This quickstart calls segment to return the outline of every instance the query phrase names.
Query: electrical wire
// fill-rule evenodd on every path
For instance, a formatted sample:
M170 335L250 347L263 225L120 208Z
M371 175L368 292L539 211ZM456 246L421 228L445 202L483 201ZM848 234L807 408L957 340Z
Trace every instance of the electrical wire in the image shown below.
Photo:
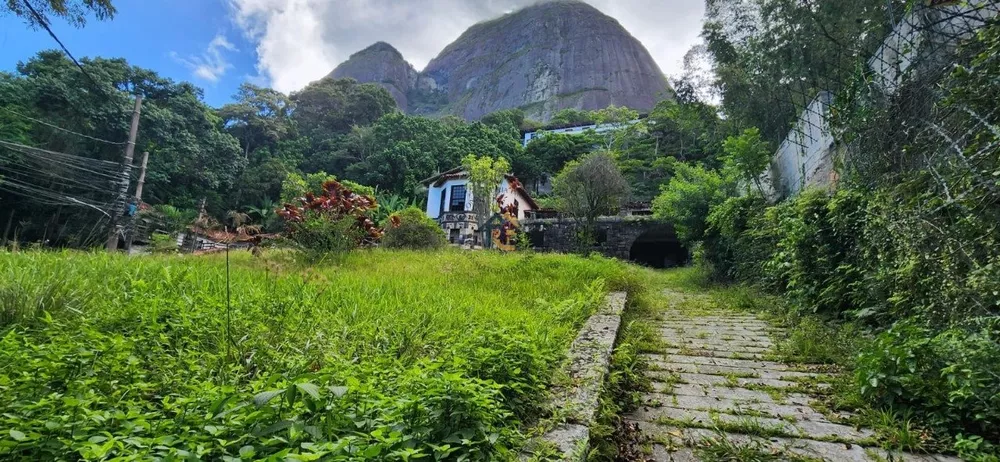
M49 26L48 21L40 14L33 7L28 0L22 0L25 6L36 20L60 46L65 53L80 70L91 82L99 90L100 86L97 82L84 68L52 30Z
M87 135L63 128L53 124L21 114L6 107L0 107L4 111L15 115L39 124L44 125L57 130L95 141L112 145L126 145L128 141L120 142L115 142L102 139Z

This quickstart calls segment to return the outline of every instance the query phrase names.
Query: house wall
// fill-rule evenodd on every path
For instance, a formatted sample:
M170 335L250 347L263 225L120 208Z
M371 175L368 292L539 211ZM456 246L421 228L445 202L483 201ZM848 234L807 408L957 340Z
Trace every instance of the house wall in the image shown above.
M472 211L472 192L468 185L468 179L450 179L440 186L431 186L428 190L428 197L426 213L431 218L436 220L441 217L440 208L441 200L441 196L445 195L445 210L446 212L451 199L451 190L452 186L461 185L466 185L467 189L465 211Z
M525 212L528 203L524 195L517 191L512 191L508 181L503 181L498 189L498 194L504 194L503 206L511 205L516 200L519 206L517 219L520 220L525 218Z

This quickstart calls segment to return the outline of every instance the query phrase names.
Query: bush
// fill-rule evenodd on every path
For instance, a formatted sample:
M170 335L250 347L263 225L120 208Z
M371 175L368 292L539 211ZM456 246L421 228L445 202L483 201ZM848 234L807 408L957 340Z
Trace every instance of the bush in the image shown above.
M325 257L334 257L358 248L363 236L362 232L356 225L356 220L349 217L334 218L317 215L312 215L299 222L289 225L289 238L300 251L311 261L317 261Z
M150 238L149 248L151 253L168 253L177 251L177 240L176 236L162 233L154 233Z
M447 243L446 235L437 222L431 219L422 211L414 207L411 207L390 216L390 224L382 240L382 244L387 248L408 249L436 249L444 247Z
M676 164L674 176L654 200L652 206L656 217L672 222L681 241L689 245L702 239L707 227L706 220L712 208L722 203L735 192L735 183L725 174L696 165Z
M360 246L372 244L382 237L382 232L369 218L370 213L377 207L374 197L358 195L337 181L330 180L324 183L322 195L317 196L310 192L300 199L301 206L287 204L277 213L286 221L289 238L310 260L317 260L329 255L341 255Z
M860 355L856 372L856 378L863 397L874 403L900 410L908 410L921 417L933 428L953 431L958 428L966 434L979 435L991 441L1000 441L1000 362L1000 345L996 327L968 330L954 327L937 334L929 328L909 323L900 323L877 337L875 344Z

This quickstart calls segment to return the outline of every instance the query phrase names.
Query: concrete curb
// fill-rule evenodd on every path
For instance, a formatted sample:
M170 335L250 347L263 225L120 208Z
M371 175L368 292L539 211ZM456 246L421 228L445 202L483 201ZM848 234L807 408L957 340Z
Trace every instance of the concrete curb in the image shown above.
M567 359L566 373L572 386L559 387L553 390L553 397L549 404L552 409L557 410L563 423L539 437L534 439L526 447L530 449L542 446L557 447L564 461L581 461L586 460L590 439L590 429L596 421L601 391L611 366L611 358L616 341L627 296L623 291L607 295L601 311L589 318L572 344ZM520 460L531 460L532 454L523 452Z

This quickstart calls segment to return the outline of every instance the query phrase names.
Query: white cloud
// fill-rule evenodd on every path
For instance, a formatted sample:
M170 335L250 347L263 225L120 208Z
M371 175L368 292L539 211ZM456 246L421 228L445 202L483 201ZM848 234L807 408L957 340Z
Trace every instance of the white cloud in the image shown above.
M401 51L405 58L419 70L471 25L534 3L539 0L229 0L235 22L257 47L257 72L270 79L273 88L285 92L295 91L326 75L352 54L378 41L388 42ZM683 55L699 40L705 3L700 0L585 0L616 19L648 48L667 75L681 75Z
M186 57L181 57L175 52L171 53L172 58L176 60L190 69L195 77L212 82L217 82L225 73L234 66L223 56L225 51L233 52L238 51L234 45L224 36L219 33L209 44L205 52L200 55L194 55Z

